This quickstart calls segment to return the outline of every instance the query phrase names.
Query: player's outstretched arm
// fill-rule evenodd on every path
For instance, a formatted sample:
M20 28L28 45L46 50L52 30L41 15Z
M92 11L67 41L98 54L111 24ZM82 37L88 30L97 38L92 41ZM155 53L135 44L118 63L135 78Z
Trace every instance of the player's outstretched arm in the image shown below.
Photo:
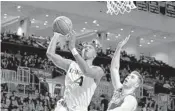
M67 71L71 62L71 60L67 59L66 59L55 53L56 47L57 42L61 34L57 33L54 33L54 34L53 38L52 38L47 50L46 54L49 59L58 67Z
M120 58L121 48L126 44L130 37L130 34L129 36L124 39L124 40L119 43L117 47L111 62L111 66L110 70L111 74L112 83L115 89L121 88L122 86L120 79L119 71L120 63Z
M83 72L84 75L89 77L94 78L94 79L99 81L104 74L103 70L101 69L103 68L97 67L92 67L94 68L89 67L87 63L81 56L77 51L75 47L75 43L76 39L74 34L73 33L71 34L70 35L69 48L71 51L78 64L80 68Z

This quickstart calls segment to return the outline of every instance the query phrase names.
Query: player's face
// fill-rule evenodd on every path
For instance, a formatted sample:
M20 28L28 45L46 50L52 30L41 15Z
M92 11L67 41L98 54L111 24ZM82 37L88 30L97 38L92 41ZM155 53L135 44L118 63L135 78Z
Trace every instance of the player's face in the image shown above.
M82 55L84 59L91 59L96 57L96 53L95 48L91 45L87 45L83 48L82 53Z
M138 79L139 79L137 75L132 73L128 75L125 79L123 83L124 86L128 88L135 87L139 86L138 85Z

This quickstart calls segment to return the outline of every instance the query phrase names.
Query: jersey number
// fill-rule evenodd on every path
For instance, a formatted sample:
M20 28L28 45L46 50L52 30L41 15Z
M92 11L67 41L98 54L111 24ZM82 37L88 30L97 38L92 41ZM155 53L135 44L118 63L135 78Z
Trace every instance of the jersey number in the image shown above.
M81 76L81 77L74 81L74 82L79 84L79 86L82 86L83 82L83 76Z

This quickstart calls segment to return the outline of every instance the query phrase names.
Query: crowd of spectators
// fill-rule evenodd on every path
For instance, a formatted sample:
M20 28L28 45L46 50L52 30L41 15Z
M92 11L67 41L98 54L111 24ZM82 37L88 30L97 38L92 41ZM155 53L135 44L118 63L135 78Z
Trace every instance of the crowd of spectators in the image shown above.
M50 93L46 92L45 95L38 93L37 93L34 95L29 94L26 96L22 96L13 91L12 93L7 93L2 90L1 93L1 109L3 109L3 111L54 111L55 105L56 107L56 103L60 98L60 96L52 97L51 97Z
M16 35L16 33L12 33L8 32L9 33L5 32L7 33L1 33L1 38L3 42L7 42L20 44L25 45L31 46L39 48L47 48L50 41L50 37L42 38L44 37L37 37L33 35L28 37L23 37L25 36L19 37L21 36ZM151 65L164 66L169 66L161 61L156 60L154 57L149 57L142 55L141 55L139 60L136 59L134 55L130 54L128 54L124 51L120 54L122 55L121 59L123 59L127 61L134 62L142 63ZM115 50L110 47L108 48L107 48L105 52L100 48L98 48L97 53L98 51L98 56L105 57L110 57L110 59L113 55L115 51ZM69 51L67 47L67 44L65 44L62 48L58 46L57 48L62 50L65 51ZM80 43L78 43L77 47L81 49L83 45L81 41Z
M19 65L29 67L43 69L53 69L53 66L54 66L51 61L50 62L46 56L41 57L36 53L31 54L26 51L27 52L19 52L21 51L15 52L10 52L10 50L7 54L7 52L1 53L2 60L1 65L2 68L12 69L15 70ZM122 52L121 53L121 60L124 61L134 62L147 64L150 65L164 66L166 67L167 65L161 61L158 61L151 57L147 57L142 55L139 60L136 59L134 55L129 55L124 51ZM13 43L13 42L18 44L29 45L29 46L32 44L25 44L24 42L25 42L32 41L34 40L34 38L32 39L31 39L32 37L27 38L23 37L18 36L15 34L6 33L2 33L1 32L2 42L8 42ZM168 78L165 79L162 74L161 75L159 70L158 70L155 72L148 70L150 69L143 70L143 68L139 68L141 69L137 69L145 78L147 77L156 78L165 82ZM112 57L114 52L115 51L110 48L108 48L105 53L101 50L103 49L98 49L98 56L105 57ZM109 64L101 64L101 66L104 70L105 71L107 80L110 81L110 79ZM121 74L122 76L128 74L126 70L126 68L125 67L122 71L121 69L122 74ZM48 41L51 39L45 39L47 40L43 43L47 43L48 45ZM174 86L173 82L170 82L171 87ZM82 43L79 43L79 45L82 49ZM130 71L129 65L127 69L129 73ZM17 42L19 41L23 41L23 38L25 39L27 39L22 42ZM37 46L33 45L31 46L35 47ZM37 42L35 38L35 40L35 43ZM45 45L43 44L42 44L43 46ZM123 70L124 70L124 74L123 71ZM50 67L51 65L52 67Z
M51 61L50 62L46 56L42 57L41 57L36 54L31 54L26 52L22 52L18 51L17 53L10 54L10 53L6 51L1 53L1 67L4 69L18 70L17 69L18 66L23 66L33 68L35 68L49 70L53 71L55 67ZM167 77L166 79L163 75L159 74L161 72L158 70L155 71L157 72L154 72L150 70L141 68L137 68L137 72L138 70L142 75L145 78L153 78L159 80L159 82L162 81L163 86L170 89L171 88L175 88L175 82L173 81L169 81ZM106 79L109 83L110 81L110 64L102 64L100 65L104 71L106 75ZM121 67L120 70L121 80L123 80L130 71L131 73L131 70L129 65L125 66L127 67ZM163 84L166 83L165 85Z
M143 82L146 83L148 79L149 80L153 83L152 79L153 80L155 80L154 86L158 83L161 83L161 86L167 89L168 89L167 93L172 93L171 89L175 89L175 81L173 80L169 80L169 78L164 76L159 68L141 67L134 67L133 63L148 64L148 65L163 66L167 67L167 65L161 61L158 61L153 58L149 57L141 56L139 61L136 59L134 55L128 55L125 51L121 51L121 61L128 62L125 65L121 64L120 71L121 81L125 80L124 79L131 71L136 70L141 73L145 81ZM1 68L5 69L16 70L18 66L23 66L32 68L36 68L40 69L56 71L55 69L59 70L60 71L62 69L57 69L53 64L46 56L46 55L41 56L37 53L31 53L27 51L28 50L21 52L23 51L17 50L16 52L12 50L8 49L3 52L1 52ZM41 111L49 111L54 108L54 104L55 105L58 98L51 98L47 93L45 97L41 94L37 94L40 95L36 98L33 98L27 97L28 99L24 98L20 98L15 95L10 95L3 93L1 94L3 94L1 102L2 104L1 106L6 109L11 108L16 110L23 111L24 109L22 108L29 108L24 110L29 111L34 111L32 110ZM7 42L21 44L39 48L40 46L45 47L47 47L48 43L48 41L43 41L45 42L40 43L36 40L32 38L22 38L18 36L15 34L7 34L3 33L5 34L1 34L2 40L2 42ZM157 104L154 100L146 98L146 99L143 98L140 103L144 103L144 105L141 104L142 108L143 106L143 111L154 111L158 109ZM103 111L106 107L106 105L109 101L102 94L101 99L103 102L98 105L94 103L90 103L92 104L89 106L89 111L97 111L101 110ZM105 74L104 80L108 82L111 82L110 73L110 63L105 63L107 64L100 64L106 75ZM98 51L98 56L102 57L106 57L108 59L112 57L115 51L110 48L106 50L105 54L100 48ZM82 44L80 42L79 45L80 49L82 48ZM149 96L145 94L144 96ZM16 99L11 99L11 98L15 98Z
M15 33L13 33L9 31L10 32L1 33L1 39L3 42L7 42L20 44L32 46L36 47L40 47L39 46L37 43L36 39L34 39L34 35L31 36L27 38L23 36L19 36Z
M15 54L16 53L12 53L6 52L7 51L1 53L1 67L4 69L9 69L16 70L18 66L23 66L32 68L47 69L51 66L53 66L52 62L47 59L49 58L45 57L40 57L36 54L29 54L26 52L21 53L20 50Z

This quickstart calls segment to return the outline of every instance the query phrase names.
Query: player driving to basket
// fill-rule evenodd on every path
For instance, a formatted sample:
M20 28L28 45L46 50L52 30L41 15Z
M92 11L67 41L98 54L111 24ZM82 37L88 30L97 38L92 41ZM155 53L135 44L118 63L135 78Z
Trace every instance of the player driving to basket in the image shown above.
M90 103L92 97L98 84L99 83L101 78L104 74L103 70L99 67L92 64L97 54L95 48L90 44L86 45L83 49L82 52L82 56L78 53L75 47L75 43L76 39L75 35L72 31L69 35L69 48L73 55L76 61L77 62L67 59L66 59L55 53L56 47L57 42L62 35L58 33L54 33L54 35L51 41L47 50L47 55L49 59L51 59L54 64L58 67L64 69L67 73L65 79L65 89L63 99L57 102L57 106L54 111L87 111L88 106Z

